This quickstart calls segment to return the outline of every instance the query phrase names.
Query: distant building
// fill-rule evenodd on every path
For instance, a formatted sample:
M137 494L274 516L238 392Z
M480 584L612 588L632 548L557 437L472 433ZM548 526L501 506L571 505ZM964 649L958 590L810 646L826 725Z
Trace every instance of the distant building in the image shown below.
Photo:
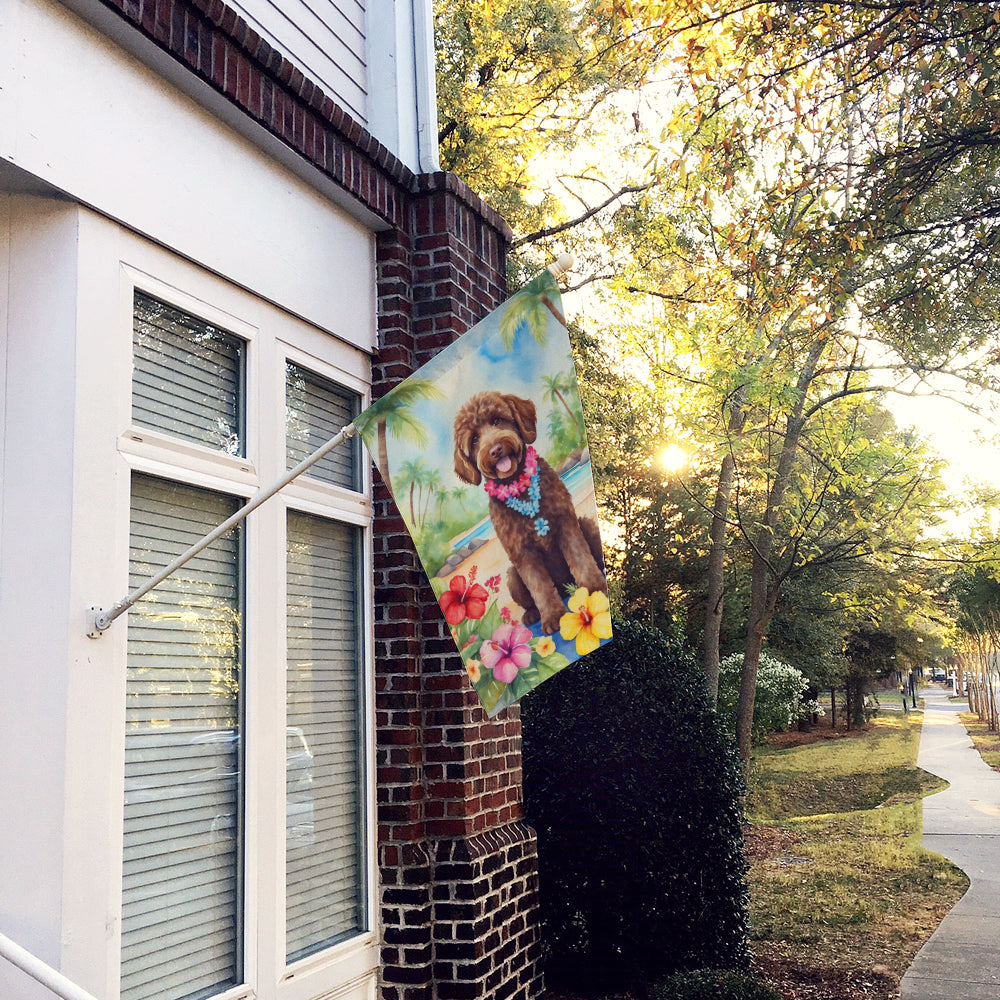
M96 638L90 609L110 607L502 300L508 227L458 180L437 168L430 0L5 0L0 13L0 932L101 1000L322 1000L384 997L388 1000L528 999L539 990L535 838L521 821L520 728L516 710L491 723L478 707L398 517L357 446L343 447L183 568ZM7 1000L51 1000L52 994L0 957L0 995Z

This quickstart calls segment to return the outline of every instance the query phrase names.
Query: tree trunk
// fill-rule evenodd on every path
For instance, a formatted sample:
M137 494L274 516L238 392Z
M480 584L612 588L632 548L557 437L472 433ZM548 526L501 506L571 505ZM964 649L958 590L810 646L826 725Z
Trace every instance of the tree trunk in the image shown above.
M377 427L378 461L379 472L386 487L391 493L392 489L390 480L388 459L387 455L386 424L385 420L379 420Z
M562 394L557 388L552 390L560 403L566 411L570 418L571 423L576 427L582 440L586 440L586 432L584 424L578 420Z
M563 314L552 302L547 296L543 295L540 299L546 307L562 326L566 326L566 320Z
M707 590L704 631L702 649L702 662L710 704L713 709L717 706L720 664L720 637L724 606L724 580L727 522L730 493L734 478L735 462L732 453L727 453L723 460L715 497L710 533L710 549L707 572Z
M863 679L857 676L853 677L849 676L847 680L848 701L847 708L847 726L849 730L855 728L862 728L866 723L864 702L865 692L864 694L865 683Z
M998 715L995 684L992 671L987 671L985 679L988 703L988 713L989 717L988 728L990 732L998 732Z
M769 578L774 575L770 562L778 520L802 429L802 421L796 416L789 419L777 472L769 494L764 523L753 547L748 630L741 676L736 725L738 750L745 769L749 767L752 744L752 723L756 692L756 682L760 656L765 635L777 601L779 582L776 578L772 586L768 586Z
M751 585L748 632L741 678L736 725L738 750L746 772L748 772L752 745L752 722L756 691L756 681L760 654L767 627L776 606L781 579L772 566L771 561L783 506L800 441L807 420L804 416L807 390L815 375L818 362L824 351L825 338L819 338L812 344L800 371L796 386L797 394L796 400L787 418L775 475L768 495L763 522L752 544Z
M752 562L749 622L737 706L736 730L738 751L745 769L748 769L752 747L752 728L758 668L766 629L772 615L777 594L768 590L767 582L769 570L766 554L755 550ZM771 546L764 544L768 555Z
M831 729L836 730L836 688L830 688L831 698Z
M702 651L702 662L710 704L713 709L717 706L720 663L720 638L724 607L726 541L730 500L735 473L735 456L730 444L723 458L714 502L710 534L710 548L707 572L707 590ZM728 424L729 437L737 436L743 429L745 418L743 407L746 391L742 386L735 394Z

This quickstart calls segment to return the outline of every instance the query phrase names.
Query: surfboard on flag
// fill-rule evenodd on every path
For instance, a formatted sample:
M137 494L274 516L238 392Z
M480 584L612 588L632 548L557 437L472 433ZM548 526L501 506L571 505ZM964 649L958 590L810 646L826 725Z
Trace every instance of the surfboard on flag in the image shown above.
M491 717L579 658L611 640L612 632L589 451L574 363L555 278L545 270L436 357L373 404L354 421L405 522L478 697Z

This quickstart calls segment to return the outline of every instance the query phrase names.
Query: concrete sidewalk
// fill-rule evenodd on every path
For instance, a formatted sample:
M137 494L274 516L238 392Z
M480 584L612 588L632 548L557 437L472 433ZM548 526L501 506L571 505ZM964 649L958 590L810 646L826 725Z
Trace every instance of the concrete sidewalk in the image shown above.
M950 703L946 692L936 689L924 689L925 710L917 765L947 780L951 787L923 800L923 845L945 856L970 876L970 887L919 952L901 982L900 1000L998 1000L1000 996L1000 775L982 762L957 715L968 707L963 703Z

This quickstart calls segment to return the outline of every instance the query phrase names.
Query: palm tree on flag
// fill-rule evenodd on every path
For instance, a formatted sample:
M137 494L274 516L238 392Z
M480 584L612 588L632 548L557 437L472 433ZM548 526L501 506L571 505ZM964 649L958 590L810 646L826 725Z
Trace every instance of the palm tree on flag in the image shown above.
M568 375L561 372L550 376L542 376L542 380L545 390L545 398L552 403L559 402L565 409L570 418L572 424L578 429L581 440L585 439L585 427L571 408L563 394L572 391L573 385Z
M548 270L543 270L511 297L504 306L499 325L499 332L504 348L510 350L519 327L524 324L533 338L541 344L545 344L548 318L546 312L551 313L562 325L566 325L565 317L555 303L561 301L559 290L554 277Z
M387 447L387 436L421 447L427 446L427 433L422 423L412 413L413 404L424 400L443 399L444 395L435 383L428 379L411 377L383 396L360 415L354 422L358 430L370 445L373 429L377 445L377 462L380 474L387 487L391 488Z
M466 502L468 495L468 488L464 486L459 486L447 491L447 497L449 500L457 503L464 513L467 513Z
M430 510L431 498L435 491L441 492L443 488L443 482L440 473L437 469L429 468L422 484L427 487L427 494L422 513L421 521L421 525L425 524Z
M421 506L423 494L423 488L430 470L423 458L418 458L401 464L399 475L396 477L395 484L397 494L409 487L409 503L411 524L416 528L417 524L416 510ZM416 488L420 488L415 502L414 494Z

